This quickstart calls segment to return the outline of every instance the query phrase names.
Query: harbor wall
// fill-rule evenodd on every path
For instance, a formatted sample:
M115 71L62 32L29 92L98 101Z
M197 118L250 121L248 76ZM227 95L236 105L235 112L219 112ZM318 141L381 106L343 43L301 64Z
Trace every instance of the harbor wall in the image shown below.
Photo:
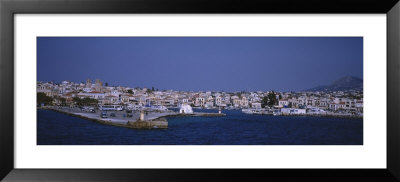
M61 110L61 109L48 108L42 108L54 111L68 115L81 118L87 120L103 124L114 126L130 128L137 129L164 129L168 128L168 121L164 118L158 118L153 120L143 121L128 121L124 124L122 123L118 123L105 120L97 118L93 118L84 116Z

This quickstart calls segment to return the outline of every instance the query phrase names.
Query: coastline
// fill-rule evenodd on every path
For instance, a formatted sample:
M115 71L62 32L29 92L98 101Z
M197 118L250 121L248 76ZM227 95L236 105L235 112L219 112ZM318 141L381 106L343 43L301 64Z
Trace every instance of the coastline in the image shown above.
M71 144L90 144L111 145L118 144L125 145L129 144L136 145L244 145L324 145L362 145L363 140L362 136L363 120L333 118L303 117L294 116L290 117L257 116L244 114L239 111L226 111L226 117L200 117L190 116L182 117L178 115L174 115L168 118L168 129L138 129L122 127L113 127L105 123L101 124L97 122L84 120L79 117L75 117L50 110L39 110L38 111L38 129L40 129L40 145Z
M333 118L340 118L353 119L357 119L362 120L363 118L363 116L346 115L342 115L326 114L282 114L278 115L268 114L249 114L252 115L264 115L279 116L288 117L292 116L301 117L321 117L326 118L324 117Z
M274 115L271 113L267 114L255 113L245 113L243 114L256 115L263 115L280 116L294 116L311 117L321 117L338 118L356 119L363 119L363 116L357 115L350 115L334 113L322 114L284 114ZM223 109L226 110L236 110L240 111L243 110L239 108L235 108L233 109ZM205 109L208 110L218 110L218 108L211 108L209 109ZM195 109L202 109L200 108L192 108Z

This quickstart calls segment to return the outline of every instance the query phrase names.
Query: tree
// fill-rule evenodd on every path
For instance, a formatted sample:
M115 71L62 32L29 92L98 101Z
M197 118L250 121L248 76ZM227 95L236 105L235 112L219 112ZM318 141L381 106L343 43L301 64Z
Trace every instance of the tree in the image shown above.
M133 94L133 91L130 89L126 91L130 94Z
M62 107L63 106L67 105L66 104L66 99L62 97L60 99Z
M152 87L151 91L155 91L154 87Z
M97 105L98 104L98 100L96 99L94 99L86 97L86 98L83 99L83 105Z
M98 100L96 99L88 98L88 97L81 99L78 97L74 97L73 100L74 103L75 101L75 104L81 106L96 105L98 104Z
M279 99L282 99L282 95L279 95Z
M262 108L266 108L264 107L268 105L268 97L266 96L265 95L262 99L261 104Z
M268 106L270 106L270 107L277 104L278 103L275 92L273 91L269 93L268 94Z
M73 102L77 105L81 106L82 104L82 99L81 99L78 97L73 97Z
M109 85L106 81L105 86L107 87Z
M52 103L53 99L53 98L48 96L44 93L37 93L37 104L38 104L50 105Z

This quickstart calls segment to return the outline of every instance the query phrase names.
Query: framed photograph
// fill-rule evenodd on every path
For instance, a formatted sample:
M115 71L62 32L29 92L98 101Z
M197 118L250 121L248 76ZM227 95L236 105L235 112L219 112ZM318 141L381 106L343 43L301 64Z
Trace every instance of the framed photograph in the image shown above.
M303 181L350 180L398 181L400 177L398 106L399 58L399 5L397 1L378 2L336 1L323 2L306 1L301 3L288 1L244 2L175 2L151 1L146 2L124 1L33 1L4 1L0 3L1 23L1 125L1 179L8 181L32 180L37 181L55 181L66 180L79 181L186 180L190 178L210 180L208 176L230 177L254 180L265 177L278 181L299 180Z

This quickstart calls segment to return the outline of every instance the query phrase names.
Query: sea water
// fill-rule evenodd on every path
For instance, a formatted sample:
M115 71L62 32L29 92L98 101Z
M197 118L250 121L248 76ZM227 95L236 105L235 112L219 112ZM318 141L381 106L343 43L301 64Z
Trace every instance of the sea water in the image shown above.
M324 117L286 116L254 115L244 114L239 110L222 110L227 115L223 117L168 117L168 129L135 129L105 125L91 121L48 110L37 110L37 144L40 145L363 145L363 120L359 119ZM195 109L194 112L218 112L218 110L201 110Z

